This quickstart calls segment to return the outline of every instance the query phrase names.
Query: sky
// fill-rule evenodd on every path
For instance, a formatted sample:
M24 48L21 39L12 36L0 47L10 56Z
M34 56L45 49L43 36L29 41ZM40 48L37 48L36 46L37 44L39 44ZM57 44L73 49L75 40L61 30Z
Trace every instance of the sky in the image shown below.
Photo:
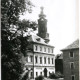
M47 26L48 31L50 38L49 36L50 40L50 44L55 47L54 50L54 54L58 54L62 52L59 51L64 48L70 44L74 41L79 38L79 23L78 16L79 18L78 13L79 15L78 8L78 0L31 0L32 2L35 6L33 9L31 14L28 14L28 12L25 12L23 16L22 14L20 17L20 19L27 19L32 20L37 22L38 18L39 20L39 15L41 10L40 7L43 6L44 8L44 13L46 16L47 21L48 19Z

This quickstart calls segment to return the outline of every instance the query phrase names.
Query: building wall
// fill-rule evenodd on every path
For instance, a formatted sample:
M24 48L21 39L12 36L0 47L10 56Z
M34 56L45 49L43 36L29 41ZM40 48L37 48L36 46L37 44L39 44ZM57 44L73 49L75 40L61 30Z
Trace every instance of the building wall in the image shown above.
M54 50L54 48L50 46L43 45L39 44L34 44L33 46L34 50L33 48L34 52L37 52L49 54L53 54ZM42 50L40 50L40 47L42 47ZM36 51L36 47L37 45L37 49ZM46 52L45 50L46 48Z
M47 68L47 75L48 77L50 73L55 72L55 68L53 67L45 66L47 67L41 66L43 67L34 67L34 77L36 77L40 75L44 76L44 69ZM36 72L38 72L38 75L36 75ZM42 71L42 75L41 73Z
M45 45L39 45L39 44L35 44L33 45L33 52L27 52L27 54L26 57L25 56L26 64L25 65L26 67L30 68L30 72L29 72L29 75L30 77L34 77L34 78L40 75L41 75L41 71L43 76L44 76L44 70L46 68L47 69L47 76L49 76L49 73L55 72L55 58L53 53L53 48L49 46L45 46ZM40 56L42 58L42 63L40 63ZM44 58L46 58L46 64L44 60ZM37 63L36 63L36 60L35 57L37 57ZM31 76L31 72L33 74L33 76ZM37 46L37 51L35 46ZM32 56L32 61L31 61L31 56ZM49 63L49 59L50 59L50 63ZM46 51L44 50L46 48ZM53 59L53 62L52 59ZM37 71L37 74L36 74ZM50 58L48 59L48 58ZM41 47L42 47L42 48ZM41 49L40 49L41 48Z
M75 80L79 80L79 49L71 49L73 50L69 50L63 51L63 68L64 80L71 80L71 75L74 75L75 76ZM74 64L74 69L71 69L70 66L71 62L75 63ZM74 57L72 59L70 56L70 52L73 52L74 56L73 54Z

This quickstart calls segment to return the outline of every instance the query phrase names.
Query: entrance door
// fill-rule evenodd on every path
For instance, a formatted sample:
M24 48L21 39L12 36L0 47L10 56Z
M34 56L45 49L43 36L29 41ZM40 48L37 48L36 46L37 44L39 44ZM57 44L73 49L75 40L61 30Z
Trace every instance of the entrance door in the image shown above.
M44 72L44 77L47 77L47 69L45 67Z

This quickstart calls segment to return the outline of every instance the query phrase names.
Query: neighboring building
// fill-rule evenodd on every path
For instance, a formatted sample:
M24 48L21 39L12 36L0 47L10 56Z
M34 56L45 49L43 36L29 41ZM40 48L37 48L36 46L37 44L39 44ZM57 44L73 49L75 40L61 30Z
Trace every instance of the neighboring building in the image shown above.
M60 51L63 51L63 68L64 80L79 80L79 40L77 40L74 42L73 43L62 50Z
M47 32L47 20L45 19L45 15L43 13L43 8L41 8L42 10L40 15L38 16L40 17L38 21L38 27L39 25L38 30L38 35L34 34L32 34L29 38L29 40L31 44L29 46L31 50L27 51L26 49L26 55L25 60L26 58L26 65L25 63L26 72L28 69L30 78L32 77L33 78L38 77L36 76L42 75L46 77L49 76L50 73L55 72L55 58L53 53L54 49L54 47L50 45L49 45L48 41L49 43L49 34Z
M55 63L55 72L61 72L59 73L63 74L63 54L60 54L56 56Z

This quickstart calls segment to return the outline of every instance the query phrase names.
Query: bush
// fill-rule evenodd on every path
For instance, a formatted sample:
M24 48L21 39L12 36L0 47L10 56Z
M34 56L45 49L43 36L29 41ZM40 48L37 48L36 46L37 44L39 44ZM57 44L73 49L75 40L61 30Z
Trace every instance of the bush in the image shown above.
M52 79L63 78L63 75L59 72L55 73L51 73L49 77L50 78Z
M54 73L50 73L49 78L52 79L57 79L58 77L59 76Z
M40 75L41 76L36 77L35 80L43 80L44 78L44 77Z
M56 72L56 74L60 77L58 78L63 78L64 77L63 74L59 73L61 72Z

